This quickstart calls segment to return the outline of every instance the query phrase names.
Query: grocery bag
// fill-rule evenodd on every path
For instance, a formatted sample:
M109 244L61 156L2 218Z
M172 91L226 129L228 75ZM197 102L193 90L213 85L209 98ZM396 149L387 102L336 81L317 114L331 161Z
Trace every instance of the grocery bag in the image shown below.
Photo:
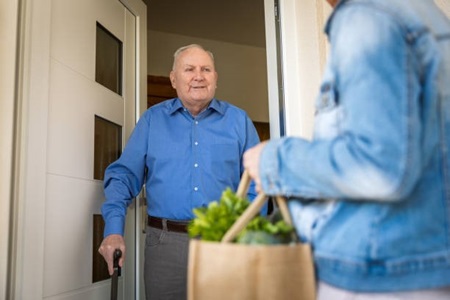
M261 299L274 300L292 300L296 299L309 300L315 300L316 294L314 267L311 248L309 244L303 243L267 245L252 245L232 243L233 239L242 231L250 220L256 215L267 200L265 194L259 194L250 205L226 233L220 242L203 241L195 239L190 239L188 266L188 300L233 300ZM292 224L284 197L276 197L277 203L283 218L288 224ZM245 196L250 179L245 171L236 194L241 197Z

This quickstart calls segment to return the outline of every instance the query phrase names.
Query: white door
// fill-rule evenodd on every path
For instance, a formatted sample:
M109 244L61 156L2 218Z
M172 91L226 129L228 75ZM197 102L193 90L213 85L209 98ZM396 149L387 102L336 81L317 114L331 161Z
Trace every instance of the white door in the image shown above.
M134 73L135 17L118 1L99 0L95 1L86 0L81 1L57 0L53 2L52 8L49 113L47 179L47 194L45 214L46 222L45 226L43 296L50 299L107 299L110 292L110 280L99 280L93 284L93 269L95 249L93 242L94 215L100 214L100 207L104 198L101 177L94 178L94 150L97 145L94 144L96 118L100 117L105 121L114 123L123 132L122 139L124 144L135 121L135 79ZM118 82L112 82L121 87L114 91L96 81L96 58L97 44L98 27L100 23L109 43L117 43L115 50L123 49L117 53L123 58L123 69L119 68L110 70L119 73ZM133 239L127 239L127 266L134 262ZM123 294L123 279L134 275L124 270L124 275L119 282L119 293ZM134 216L132 207L129 216L131 220ZM128 227L128 232L135 232Z
M22 24L26 27L22 37L24 45L22 67L23 73L22 94L21 137L19 189L19 200L14 217L17 221L13 246L15 250L13 273L13 294L15 299L110 299L111 279L93 281L93 261L97 251L94 242L94 215L100 214L100 207L104 199L101 179L96 178L94 165L98 163L99 158L94 159L96 134L96 119L117 125L122 136L118 147L124 146L145 102L146 44L145 40L146 22L145 5L139 0L59 0L55 1L43 0L27 1L24 5ZM137 213L134 205L128 212L126 230L127 255L125 267L119 282L119 299L133 299L140 295L136 290L136 274L135 269L136 255L135 242ZM105 53L117 58L115 54L121 53L116 65L108 62L105 67L116 67L120 75L103 84L97 71L96 53L99 29L109 37L105 43L113 46Z

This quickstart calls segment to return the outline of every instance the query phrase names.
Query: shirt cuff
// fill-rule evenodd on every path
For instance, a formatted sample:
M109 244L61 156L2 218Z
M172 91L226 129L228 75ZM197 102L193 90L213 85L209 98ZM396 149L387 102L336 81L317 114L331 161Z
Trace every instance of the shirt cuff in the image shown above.
M104 237L106 237L112 234L118 234L123 236L124 234L124 221L122 218L118 217L115 217L110 219L105 222Z

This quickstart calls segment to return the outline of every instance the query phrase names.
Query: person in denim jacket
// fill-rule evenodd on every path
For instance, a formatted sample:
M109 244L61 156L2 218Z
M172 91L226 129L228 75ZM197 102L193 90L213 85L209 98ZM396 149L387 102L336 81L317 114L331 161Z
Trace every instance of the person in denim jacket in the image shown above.
M318 282L318 299L450 299L450 22L432 0L342 0L328 2L335 6L325 28L330 42L330 54L316 103L316 116L314 137L312 141L294 137L286 137L259 144L244 153L244 165L257 184L257 189L269 195L282 194L294 198L288 203L299 236L313 246Z

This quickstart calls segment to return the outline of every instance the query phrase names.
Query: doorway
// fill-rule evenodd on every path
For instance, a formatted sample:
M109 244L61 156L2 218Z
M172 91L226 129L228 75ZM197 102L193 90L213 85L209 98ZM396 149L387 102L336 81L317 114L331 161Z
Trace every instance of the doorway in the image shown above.
M229 102L245 110L253 121L262 127L268 126L269 120L267 77L264 0L258 0L242 1L238 0L222 1L196 0L191 1L175 0L167 1L147 1L148 28L148 75L168 77L171 69L175 50L184 45L195 43L202 45L214 54L216 67L219 75L216 98Z

